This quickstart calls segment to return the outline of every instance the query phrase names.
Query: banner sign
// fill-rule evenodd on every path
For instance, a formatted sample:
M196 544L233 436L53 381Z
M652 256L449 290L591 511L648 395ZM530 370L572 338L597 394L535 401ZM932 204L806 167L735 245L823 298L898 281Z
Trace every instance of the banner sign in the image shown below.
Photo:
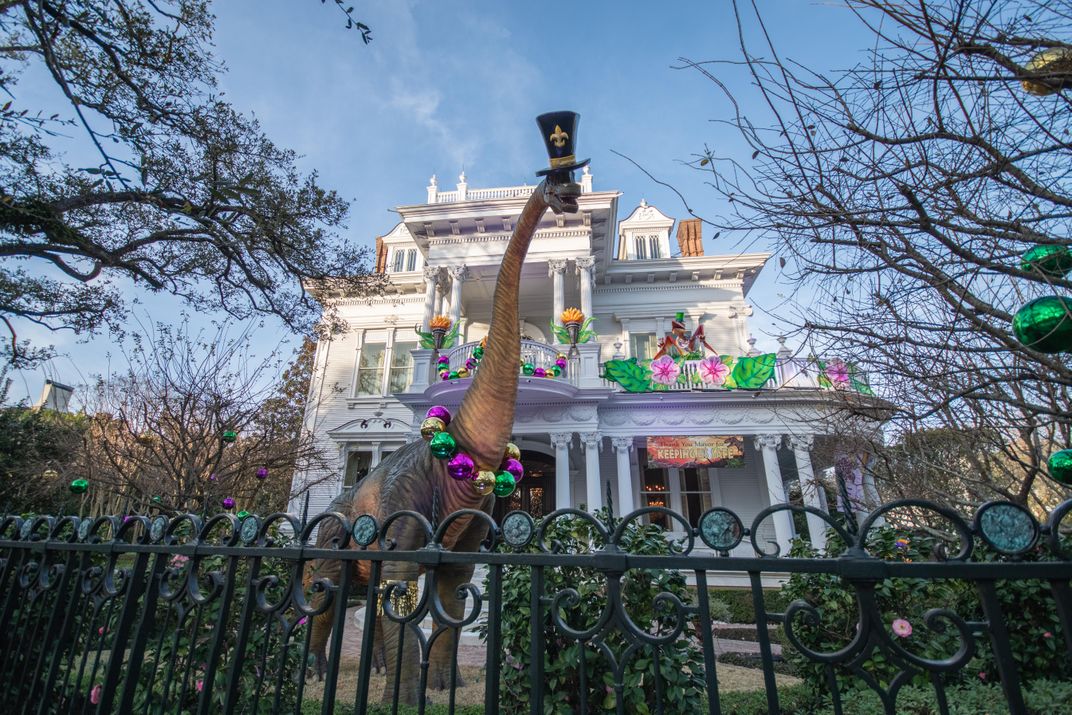
M649 436L647 440L647 452L649 465L657 467L676 468L706 467L727 468L739 468L744 466L743 436L683 436L679 437L659 436Z

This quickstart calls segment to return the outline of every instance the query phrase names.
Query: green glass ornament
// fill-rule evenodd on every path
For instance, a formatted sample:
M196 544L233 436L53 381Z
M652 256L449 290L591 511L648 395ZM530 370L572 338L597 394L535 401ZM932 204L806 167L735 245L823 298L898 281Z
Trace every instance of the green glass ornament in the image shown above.
M523 364L522 369L523 373L527 376L533 375L535 368L531 363L527 362Z
M1054 453L1049 457L1048 464L1048 471L1050 478L1057 482L1066 486L1072 486L1072 449L1065 449Z
M75 494L83 494L87 491L89 483L87 479L81 478L72 481L69 486L70 491Z
M227 430L222 433L221 438L223 442L228 443L234 443L237 438L237 432L233 430Z
M504 498L510 496L514 491L516 484L514 477L509 472L503 471L497 474L495 480L494 492L497 497Z
M478 347L474 349L472 354L475 359L480 360L484 355L484 348Z
M244 510L237 512L236 516L241 520L243 520L249 516L251 514L247 511Z
M1051 278L1060 278L1072 271L1072 253L1067 246L1040 244L1023 253L1021 261L1021 268L1026 272L1035 271Z
M555 377L557 377L561 375L561 370L562 369L557 366L552 366L550 369L550 373Z
M1034 300L1023 306L1015 315L1013 321L1013 330L1018 340L1026 346L1043 353L1058 353L1072 350L1072 301L1058 296L1046 296Z
M454 437L446 432L441 432L434 435L429 442L431 452L436 458L443 459L448 459L454 456L457 451L457 447Z
M454 380L454 379L458 379L459 376L458 371L451 371L449 374L449 379Z

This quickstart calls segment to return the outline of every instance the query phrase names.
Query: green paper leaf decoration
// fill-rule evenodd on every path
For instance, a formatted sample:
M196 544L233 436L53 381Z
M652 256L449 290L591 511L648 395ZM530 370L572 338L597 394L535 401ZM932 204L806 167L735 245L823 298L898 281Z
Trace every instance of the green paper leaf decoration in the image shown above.
M419 328L415 327L414 330L419 337L419 344L422 349L434 349L434 336L429 332L422 332Z
M451 329L444 337L442 347L445 349L453 347L454 344L458 337L460 328L460 321L455 321L455 322Z
M553 333L558 339L560 343L568 344L570 341L568 332L563 326L555 324L553 321L549 324Z
M773 352L753 357L738 357L730 375L738 389L760 389L773 377L775 369L777 357Z
M638 364L636 358L629 358L625 360L610 360L604 363L604 378L619 384L627 391L636 393L650 391L652 387L651 378L652 374L650 369Z

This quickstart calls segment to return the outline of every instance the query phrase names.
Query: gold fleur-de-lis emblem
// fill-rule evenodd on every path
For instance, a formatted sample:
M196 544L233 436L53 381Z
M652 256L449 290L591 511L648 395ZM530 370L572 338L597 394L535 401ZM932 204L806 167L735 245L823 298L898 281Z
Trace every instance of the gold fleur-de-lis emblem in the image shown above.
M566 132L563 131L559 125L555 125L555 131L549 137L551 141L557 148L561 148L565 146L569 136Z

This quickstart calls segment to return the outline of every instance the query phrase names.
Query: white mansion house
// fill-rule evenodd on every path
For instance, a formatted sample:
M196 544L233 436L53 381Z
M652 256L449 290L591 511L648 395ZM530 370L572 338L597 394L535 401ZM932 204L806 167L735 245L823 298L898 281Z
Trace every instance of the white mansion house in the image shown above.
M667 506L694 526L705 511L718 505L734 510L747 526L762 508L785 501L791 482L814 486L792 490L808 504L825 507L825 493L814 487L816 471L830 464L812 464L812 448L825 437L822 417L832 389L869 390L850 365L791 357L785 346L776 354L758 355L748 329L748 292L769 257L766 253L705 255L699 219L677 221L643 201L619 221L619 191L594 191L592 176L585 167L578 214L544 215L524 265L520 298L524 371L520 380L513 440L521 449L526 476L511 497L497 500L496 517L518 508L539 516L561 507L600 508L610 499L617 515L645 506ZM463 371L488 329L492 295L502 254L532 186L471 190L462 174L454 191L441 191L433 176L424 203L397 207L401 222L377 241L377 268L391 280L387 294L377 298L330 299L349 331L318 345L307 426L339 458L337 471L329 476L297 474L295 486L312 481L309 514L325 510L331 499L406 442L416 438L427 407L438 404L456 409L470 379L441 375L440 355L447 356L452 374ZM552 368L570 346L559 344L551 325L568 306L593 319L594 338L577 346L579 353L558 376ZM455 344L438 352L420 348L418 333L437 315L448 316L460 329ZM786 511L766 521L759 539L786 547L795 525ZM820 520L807 523L815 540Z

